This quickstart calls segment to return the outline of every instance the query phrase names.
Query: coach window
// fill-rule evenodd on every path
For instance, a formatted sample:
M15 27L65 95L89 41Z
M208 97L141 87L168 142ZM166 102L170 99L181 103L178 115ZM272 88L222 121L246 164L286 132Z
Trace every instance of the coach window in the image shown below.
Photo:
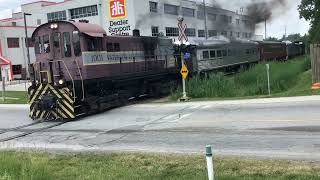
M203 59L208 59L209 57L209 52L207 51L203 51Z
M42 50L41 37L35 37L35 53L37 54L41 54L42 52Z
M43 36L43 40L44 52L46 53L50 53L50 46L49 35L45 35Z
M222 51L221 50L217 50L217 57L222 57Z
M72 35L72 39L74 54L76 56L81 56L81 49L80 40L80 36L78 31L73 31Z
M211 51L210 52L210 58L215 58L216 56L216 52L217 51L213 50Z
M232 56L232 52L231 49L228 49L228 56Z
M68 32L64 32L63 35L63 39L64 55L66 57L71 57L71 46L70 33Z
M227 50L223 50L222 53L224 58L225 57L227 56Z

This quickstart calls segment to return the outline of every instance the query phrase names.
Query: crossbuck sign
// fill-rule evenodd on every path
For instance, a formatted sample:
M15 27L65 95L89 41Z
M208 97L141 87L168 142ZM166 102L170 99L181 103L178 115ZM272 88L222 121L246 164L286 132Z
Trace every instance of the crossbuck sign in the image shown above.
M184 24L183 23L181 20L178 24L179 30L179 36L178 40L182 43L184 42L188 42L188 38L186 34L187 26L188 25Z

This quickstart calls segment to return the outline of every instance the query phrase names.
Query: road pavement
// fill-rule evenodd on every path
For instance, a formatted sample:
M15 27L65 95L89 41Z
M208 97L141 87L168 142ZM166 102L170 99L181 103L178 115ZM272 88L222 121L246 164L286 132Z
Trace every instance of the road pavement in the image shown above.
M149 103L132 105L111 110L94 116L86 117L74 122L70 122L43 132L34 133L27 136L0 144L0 149L17 149L21 148L42 149L50 151L73 151L126 152L149 152L172 153L203 153L205 145L209 144L213 146L216 155L256 156L266 158L320 160L320 96L311 96L308 97L229 101L211 101L180 103ZM28 107L24 105L0 105L0 135L0 139L20 133L43 127L51 123L45 123L30 127L14 132L1 134L3 130L31 123L28 117Z

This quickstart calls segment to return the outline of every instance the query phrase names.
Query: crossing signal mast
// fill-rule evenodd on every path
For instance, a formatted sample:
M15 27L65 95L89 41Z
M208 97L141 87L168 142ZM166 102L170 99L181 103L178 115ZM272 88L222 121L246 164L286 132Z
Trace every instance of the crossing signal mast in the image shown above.
M183 17L179 17L178 19L178 23L179 33L178 41L175 41L175 44L178 46L180 54L181 60L181 70L180 72L182 76L183 94L183 96L178 100L181 101L187 101L191 98L187 97L186 88L186 80L188 76L189 72L189 71L185 62L185 60L187 60L191 58L191 57L190 53L184 53L184 50L190 45L187 35L186 36L187 25L182 22L184 21Z

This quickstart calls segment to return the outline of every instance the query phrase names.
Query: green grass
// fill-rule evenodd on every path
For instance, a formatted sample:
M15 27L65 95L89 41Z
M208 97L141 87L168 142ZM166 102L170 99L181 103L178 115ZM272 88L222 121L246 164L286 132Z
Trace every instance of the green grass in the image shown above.
M186 88L189 97L197 99L205 98L222 99L234 99L268 97L268 85L266 67L266 63L270 64L270 80L272 96L274 97L285 96L296 96L317 94L318 92L310 90L312 84L311 79L311 70L310 72L311 65L309 57L299 57L286 62L265 62L256 65L250 69L232 76L226 76L221 73L212 73L208 75L208 78L194 77L188 80ZM181 88L178 89L171 94L171 99L176 100L181 96Z
M167 155L135 154L104 154L96 155L92 154L72 155L60 155L37 153L7 152L0 152L0 180L7 180L68 180L72 179L83 180L149 180L207 180L206 164L204 156L194 155ZM260 160L241 158L224 158L220 157L215 159L215 164L216 178L219 180L283 180L313 180L320 179L320 164L308 162L269 160Z
M6 91L5 93L5 97L9 97L4 101L3 102L2 95L2 91L0 91L0 104L26 104L28 103L28 99L27 92L19 91Z

